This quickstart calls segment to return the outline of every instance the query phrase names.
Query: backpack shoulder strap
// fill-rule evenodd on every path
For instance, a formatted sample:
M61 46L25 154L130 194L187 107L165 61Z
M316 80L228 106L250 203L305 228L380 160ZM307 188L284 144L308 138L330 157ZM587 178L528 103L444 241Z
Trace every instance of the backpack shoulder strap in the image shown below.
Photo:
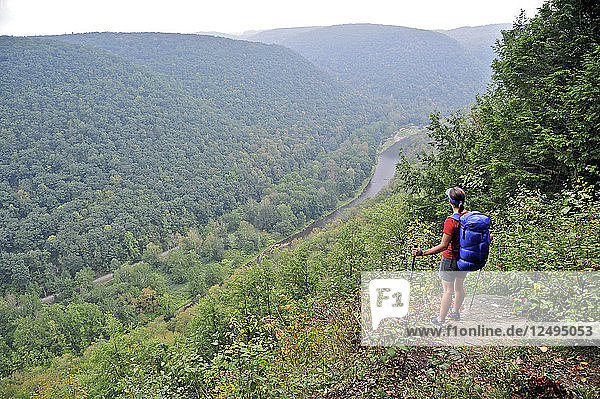
M462 235L462 239L464 240L466 236L466 231L467 229L466 224L468 220L474 213L470 211L468 212L466 212L461 215L459 215L459 224L461 220L462 221L461 226Z
M461 215L456 213L452 215L447 217L447 219L452 219L459 222L460 224L460 219Z

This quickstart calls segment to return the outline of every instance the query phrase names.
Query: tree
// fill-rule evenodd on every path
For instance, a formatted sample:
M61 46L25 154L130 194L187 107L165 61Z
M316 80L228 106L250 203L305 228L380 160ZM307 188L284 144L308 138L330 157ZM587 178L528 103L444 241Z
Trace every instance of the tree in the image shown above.
M138 242L135 238L132 232L128 231L124 235L124 243L129 253L128 259L131 261L136 261L140 259L141 255Z
M545 3L534 18L528 19L522 14L515 23L513 29L503 33L503 39L497 46L498 57L493 64L493 87L479 102L481 119L484 129L475 152L479 162L497 187L496 197L514 191L520 182L547 192L557 191L567 181L581 177L589 183L596 184L600 179L600 137L597 133L600 125L600 106L597 100L600 88L600 6L597 2L576 0L552 0Z
M467 190L469 205L485 210L505 204L522 186L545 193L556 193L566 186L583 182L591 187L592 192L597 191L600 180L600 104L597 100L600 94L600 5L596 2L573 0L551 0L544 4L535 17L528 19L522 13L511 30L503 32L503 40L497 44L498 57L493 63L492 85L471 111L464 116L453 115L444 120L434 113L430 127L434 150L420 156L421 165L415 167L404 161L399 168L405 189L421 195L413 200L421 214L432 219L441 218L443 211L435 205L443 203L443 192L448 186L459 185Z

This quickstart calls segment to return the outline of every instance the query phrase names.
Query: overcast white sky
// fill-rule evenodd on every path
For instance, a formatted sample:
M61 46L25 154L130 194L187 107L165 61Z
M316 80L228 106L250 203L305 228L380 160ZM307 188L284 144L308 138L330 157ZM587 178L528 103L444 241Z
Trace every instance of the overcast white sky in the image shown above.
M208 1L176 0L159 1L155 0L0 0L0 34L21 35L58 34L76 32L103 31L144 31L179 32L217 31L231 33L285 27L340 24L345 23L372 23L396 25L427 29L448 29L463 26L472 26L496 23L512 22L522 8L532 17L544 0L334 0L212 0Z

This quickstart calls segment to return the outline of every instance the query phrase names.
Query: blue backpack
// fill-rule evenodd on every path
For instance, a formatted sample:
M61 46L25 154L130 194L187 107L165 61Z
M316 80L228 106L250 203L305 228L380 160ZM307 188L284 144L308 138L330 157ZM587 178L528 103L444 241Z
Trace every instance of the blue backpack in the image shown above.
M460 258L457 263L459 270L464 271L476 271L482 268L485 264L489 255L490 237L490 219L479 212L468 212L462 215L454 214L448 217L460 222Z

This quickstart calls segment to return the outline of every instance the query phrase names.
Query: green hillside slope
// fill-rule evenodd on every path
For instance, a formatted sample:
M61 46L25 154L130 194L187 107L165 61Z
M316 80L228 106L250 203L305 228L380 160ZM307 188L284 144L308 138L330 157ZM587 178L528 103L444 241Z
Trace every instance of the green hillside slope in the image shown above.
M234 117L250 125L258 125L278 130L293 124L296 129L315 129L317 119L321 135L327 129L332 136L342 127L359 127L365 124L365 112L374 112L375 108L367 103L367 99L332 79L309 62L286 48L211 36L150 33L91 33L85 34L54 36L53 39L102 48L136 63L173 77L181 82L193 94L208 100ZM307 135L312 135L313 131L306 131Z
M3 223L0 228L1 288L22 291L29 285L42 295L56 291L59 278L69 278L86 265L96 271L109 270L126 260L136 261L149 241L166 247L175 233L184 233L252 201L259 215L258 203L268 188L286 180L278 195L287 194L286 200L303 195L293 208L286 208L289 226L279 232L284 234L333 206L340 197L350 195L370 173L377 141L386 133L378 128L353 134L354 129L375 117L358 98L292 52L279 47L246 43L247 53L234 55L248 61L245 73L241 64L232 69L233 50L216 45L202 68L214 71L201 82L216 82L212 88L201 89L194 72L177 80L177 73L159 72L100 49L50 40L2 37L0 41L2 65L0 107L0 198ZM339 175L320 178L322 174L337 167L354 170L353 180L338 184ZM275 215L273 220L259 221L261 229L272 230L279 218ZM192 36L203 43L215 39ZM155 44L154 37L148 36L147 41ZM196 57L186 65L196 65ZM278 206L278 202L271 202L269 208ZM329 190L318 195L320 188Z
M492 47L496 42L502 38L501 31L511 29L512 24L494 24L490 25L469 27L462 27L454 29L436 31L450 37L458 42L474 56L486 65L491 65L492 60L497 56Z
M401 392L416 398L446 397L478 398L492 391L497 398L537 389L535 376L543 372L554 386L577 397L592 398L598 393L598 348L544 348L544 353L537 347L505 348L498 347L474 348L368 347L360 345L360 272L371 270L404 270L410 267L409 250L413 242L437 243L441 234L439 224L431 225L414 213L410 199L403 195L393 194L375 204L371 203L350 220L329 227L302 242L295 249L278 252L240 270L222 286L214 288L191 309L169 321L160 320L122 335L115 335L90 347L82 357L55 359L49 367L29 371L4 380L5 397L42 393L48 398L57 398L65 391L94 398L162 395L181 398L304 397L354 397L360 393ZM557 263L575 270L600 267L598 253L600 222L597 203L586 203L576 218L565 218L553 200L544 196L530 195L517 198L508 204L509 208L489 214L497 222L494 248L486 270L522 270L526 268L551 271ZM419 258L417 270L434 270L440 265L437 257ZM580 300L577 286L566 287L566 310ZM538 292L516 292L522 302L536 304ZM585 237L576 251L572 251L571 241L576 235ZM593 317L597 316L596 297L588 298ZM596 247L594 254L580 249Z
M180 65L187 74L146 64L94 46L47 39L0 37L0 218L0 287L1 301L0 376L70 353L80 353L94 340L111 335L111 327L144 325L158 316L169 314L222 279L274 240L283 238L354 194L371 172L378 144L391 134L391 125L383 123L366 124L377 117L376 109L293 52L283 47L241 42L189 35L186 47L205 49L186 58L186 51L164 55L161 66ZM161 263L159 253L178 244L183 235L197 252ZM148 49L160 42L177 43L178 35L141 35ZM107 272L114 272L114 281L109 285L93 284L92 279ZM61 303L48 308L38 299L50 294L58 294ZM121 264L136 264L135 271Z
M356 24L321 27L280 29L261 32L251 37L251 40L280 44L296 51L342 80L401 108L405 119L418 122L426 120L428 114L436 108L444 112L461 108L472 102L475 94L484 91L487 82L489 64L483 63L472 55L455 40L445 35L431 31L395 26Z

